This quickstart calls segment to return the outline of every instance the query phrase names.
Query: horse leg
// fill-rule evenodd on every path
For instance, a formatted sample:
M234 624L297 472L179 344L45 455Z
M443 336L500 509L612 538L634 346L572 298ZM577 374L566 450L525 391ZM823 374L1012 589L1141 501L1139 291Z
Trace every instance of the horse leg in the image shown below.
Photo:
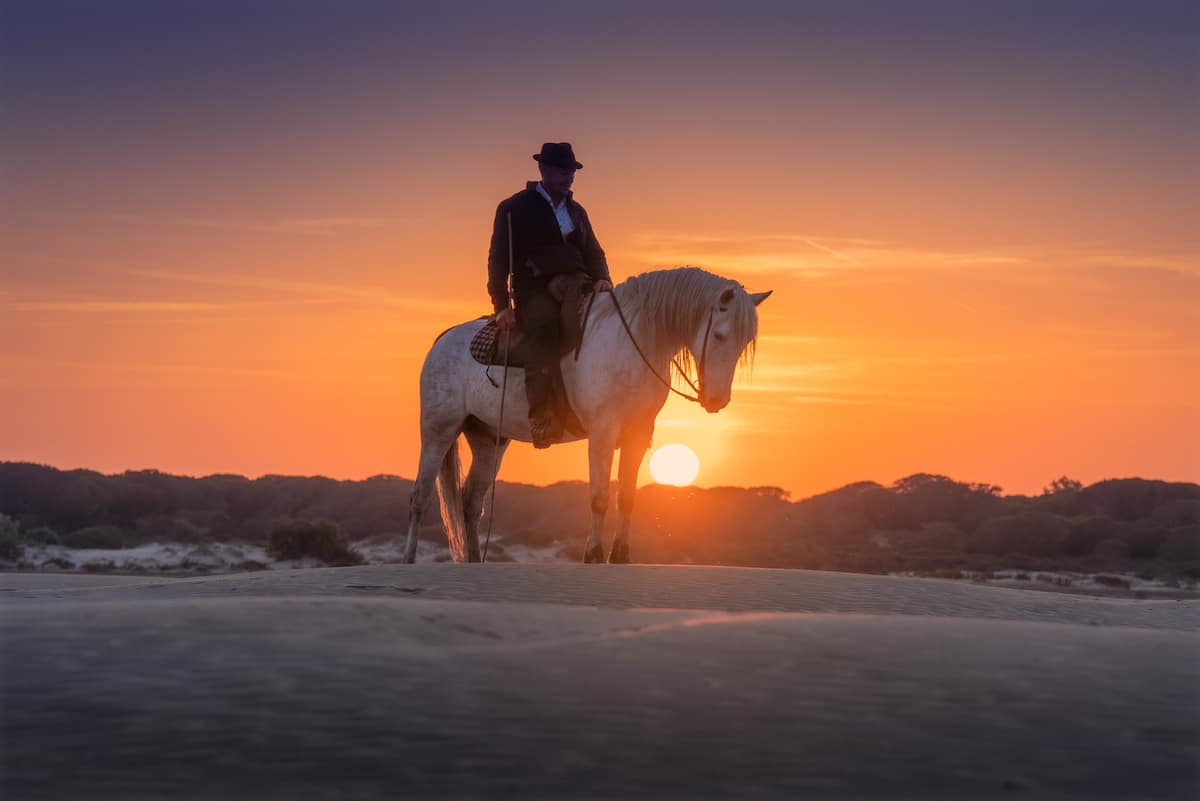
M472 463L465 481L464 490L464 514L468 561L477 562L481 560L479 541L479 524L482 516L485 498L488 490L491 486L509 442L507 438L501 438L497 447L496 434L480 424L466 426L464 432L472 454Z
M591 529L585 549L584 563L601 563L605 562L602 541L603 525L608 505L610 480L615 442L615 438L605 437L599 432L594 432L589 438L590 501L592 514Z
M629 538L637 476L648 445L639 442L635 444L626 443L622 444L618 472L618 513L616 533L608 561L612 564L626 564L630 563Z
M423 515L431 496L437 476L443 462L449 455L450 448L455 447L459 432L452 428L427 435L423 430L418 472L411 491L407 536L403 558L405 563L411 564L415 562L418 535Z

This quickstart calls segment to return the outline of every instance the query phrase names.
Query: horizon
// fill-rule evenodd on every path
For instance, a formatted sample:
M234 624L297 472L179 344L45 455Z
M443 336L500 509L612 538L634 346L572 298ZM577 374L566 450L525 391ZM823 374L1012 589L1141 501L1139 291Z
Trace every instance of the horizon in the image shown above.
M781 490L783 494L781 500L792 504L861 484L874 484L884 488L893 488L902 480L916 476L927 476L947 479L955 484L996 488L996 497L1034 497L1048 493L1054 481L1065 478L1074 480L1072 476L1060 475L1047 482L1039 492L1010 492L1003 486L926 471L919 471L888 481L880 481L873 479L859 479L798 497L786 488L778 485L703 485L696 483L685 485L666 484L651 480L638 485L639 489L652 486L674 490L714 490L731 489L747 491L768 489ZM355 478L344 478L320 474L265 473L257 475L223 472L199 474L188 474L149 468L128 469L114 472L85 467L68 467L18 460L0 460L0 465L25 464L49 468L61 472L94 472L107 477L118 477L126 473L155 473L172 477L196 480L218 477L231 477L255 481L266 478L322 479L338 482L362 482L378 479L385 479L412 482L415 478L398 474L381 473ZM1200 485L1200 481L1179 481L1147 476L1122 475L1105 477L1092 482L1081 482L1084 489L1097 484L1113 481L1140 481ZM574 479L568 478L545 483L506 479L497 479L497 484L517 484L539 488L546 488L563 484L577 484L587 487L587 478Z
M538 4L453 3L415 10L360 0L331 9L267 1L251 8L122 0L96 6L52 0L0 8L0 170L0 339L14 344L0 353L0 459L189 475L321 475L343 480L417 472L417 377L425 350L442 329L487 312L486 253L496 204L537 176L531 156L544 141L570 141L584 166L574 182L617 282L649 270L691 263L773 295L760 308L756 367L737 377L730 406L714 416L672 397L659 415L653 447L681 442L700 456L699 486L777 486L805 498L874 476L957 475L1030 496L1063 474L1089 485L1114 474L1200 482L1200 228L1200 117L1195 104L1200 5L1069 2L1042 9L948 3L749 3L668 3L561 9L548 21ZM586 443L537 450L514 443L498 478L537 486L587 479ZM568 92L539 92L552 63Z

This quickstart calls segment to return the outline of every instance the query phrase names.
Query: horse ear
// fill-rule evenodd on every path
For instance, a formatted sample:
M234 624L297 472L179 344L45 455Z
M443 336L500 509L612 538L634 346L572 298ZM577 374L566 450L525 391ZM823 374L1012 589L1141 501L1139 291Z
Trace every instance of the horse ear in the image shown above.
M773 289L768 291L759 293L751 293L750 297L756 307L759 305L773 293Z
M736 295L736 288L731 287L724 290L719 297L719 307L723 312L733 300Z

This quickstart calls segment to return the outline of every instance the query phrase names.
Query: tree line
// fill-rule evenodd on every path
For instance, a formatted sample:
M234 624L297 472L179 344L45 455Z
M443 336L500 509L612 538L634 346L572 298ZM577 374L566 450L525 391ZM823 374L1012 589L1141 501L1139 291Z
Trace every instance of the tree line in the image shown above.
M961 482L942 475L916 474L887 485L864 481L795 502L779 487L681 488L653 485L638 490L632 545L635 561L827 569L872 572L1018 568L1040 569L1121 570L1200 577L1200 484L1132 478L1104 480L1088 486L1062 476L1037 496L1006 495L995 485ZM18 462L0 462L0 559L8 558L23 543L56 543L74 547L125 547L152 542L243 542L264 545L281 519L332 524L350 543L403 537L412 481L384 474L356 482L319 477L214 475L194 479L150 470L111 475ZM499 482L493 545L558 548L566 558L581 557L590 517L587 484L567 481L545 487ZM444 542L436 511L431 511L420 530L425 549Z

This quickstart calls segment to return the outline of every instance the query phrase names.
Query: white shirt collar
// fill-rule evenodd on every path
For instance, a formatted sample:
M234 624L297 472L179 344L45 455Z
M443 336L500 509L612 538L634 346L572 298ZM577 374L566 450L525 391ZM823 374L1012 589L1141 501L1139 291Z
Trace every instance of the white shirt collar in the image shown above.
M557 210L559 208L565 203L566 197L564 196L563 200L556 204L554 202L539 180L536 186L536 191L550 203L552 207Z

